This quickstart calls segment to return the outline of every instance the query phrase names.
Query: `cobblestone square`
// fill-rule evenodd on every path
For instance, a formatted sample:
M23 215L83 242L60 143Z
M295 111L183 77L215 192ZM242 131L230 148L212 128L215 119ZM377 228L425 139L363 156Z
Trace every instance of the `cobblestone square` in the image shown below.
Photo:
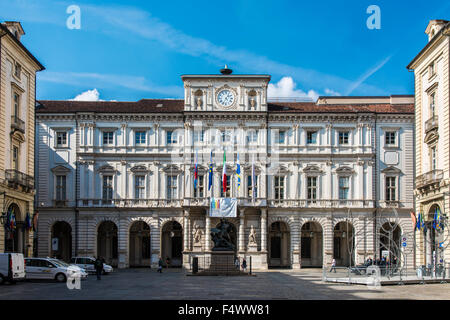
M14 285L0 285L0 300L28 299L35 300L73 299L92 300L139 300L144 299L219 300L235 299L240 300L283 300L287 299L302 300L330 299L335 300L390 299L421 299L444 300L450 299L450 284L406 285L384 286L379 290L368 289L365 285L349 285L325 283L321 281L321 269L308 269L294 272L289 270L274 270L258 273L254 276L221 277L217 276L188 276L179 269L164 270L162 274L157 273L155 269L125 269L103 277L101 281L97 281L95 275L90 275L88 279L81 281L81 290L69 290L65 283L57 283L49 281L30 281L18 283Z

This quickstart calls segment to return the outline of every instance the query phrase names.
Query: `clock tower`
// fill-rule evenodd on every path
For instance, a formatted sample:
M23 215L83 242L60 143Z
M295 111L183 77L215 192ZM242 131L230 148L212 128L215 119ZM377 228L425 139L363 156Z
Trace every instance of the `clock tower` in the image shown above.
M220 70L221 74L199 75L182 75L182 79L184 83L185 93L184 101L185 101L184 111L235 111L260 111L267 111L267 87L270 80L270 75L240 75L232 74L232 70L226 66Z

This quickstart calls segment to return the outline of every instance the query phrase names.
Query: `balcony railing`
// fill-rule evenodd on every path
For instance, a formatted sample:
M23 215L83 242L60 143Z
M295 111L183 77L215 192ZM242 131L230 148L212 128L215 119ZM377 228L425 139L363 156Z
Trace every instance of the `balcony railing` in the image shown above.
M18 117L16 116L12 116L11 119L11 129L14 131L19 131L23 133L25 133L25 122Z
M160 207L169 208L182 208L183 199L83 199L78 201L78 207L134 207L141 208L139 207L148 208L162 208Z
M68 205L68 200L53 200L53 203L55 207L67 207Z
M34 177L28 175L17 170L12 169L9 169L5 170L5 176L6 180L11 187L11 185L15 187L19 185L25 188L30 189L34 189Z
M435 183L439 183L443 178L443 170L437 169L439 170L433 170L421 175L417 177L416 178L416 188L419 188L427 186Z
M433 116L425 122L425 131L426 133L434 129L438 128L438 117L439 116L435 115Z
M271 199L267 201L269 207L294 208L345 208L349 207L358 208L374 208L375 204L373 200L355 200L333 199L314 199L316 200L308 199Z

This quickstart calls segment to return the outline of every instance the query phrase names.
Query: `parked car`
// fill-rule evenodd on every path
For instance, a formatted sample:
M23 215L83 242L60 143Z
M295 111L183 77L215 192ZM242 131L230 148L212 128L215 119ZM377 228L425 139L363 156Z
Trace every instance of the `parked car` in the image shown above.
M57 259L49 258L26 258L25 261L26 279L53 279L59 282L65 282L69 276L78 276L82 279L87 277L87 272L78 266L70 265L64 262Z
M12 284L16 283L16 281L25 279L26 274L25 271L24 261L24 257L22 253L0 253L0 285L7 281Z
M84 269L89 273L96 273L95 266L94 264L96 259L93 257L75 257L71 259L70 263L79 266L79 267ZM109 265L104 263L103 266L103 274L108 274L112 272L113 272L113 267Z

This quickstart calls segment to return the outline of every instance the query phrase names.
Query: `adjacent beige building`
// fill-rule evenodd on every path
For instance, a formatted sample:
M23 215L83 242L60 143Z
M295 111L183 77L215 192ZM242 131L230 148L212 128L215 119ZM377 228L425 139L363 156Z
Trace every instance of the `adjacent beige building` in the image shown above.
M450 139L449 124L450 120L449 93L449 70L450 22L445 20L430 20L425 32L428 36L428 43L406 68L414 71L415 77L415 155L415 197L416 215L422 213L427 228L415 231L417 244L416 259L416 265L434 265L434 261L441 262L450 262L450 248L445 248L448 243L449 230L440 231L433 228L433 220L436 210L440 211L442 215L448 215L450 204L449 188L450 180ZM443 243L442 249L439 244Z
M35 192L34 177L34 153L35 125L34 121L36 72L44 69L37 59L24 47L20 40L24 32L20 23L8 21L0 24L0 159L0 209L2 214L0 229L0 252L21 252L28 256L32 254L33 244L33 231L26 228L26 219L27 215L32 219L34 215L34 196ZM5 225L8 212L14 213L17 228L9 230Z

